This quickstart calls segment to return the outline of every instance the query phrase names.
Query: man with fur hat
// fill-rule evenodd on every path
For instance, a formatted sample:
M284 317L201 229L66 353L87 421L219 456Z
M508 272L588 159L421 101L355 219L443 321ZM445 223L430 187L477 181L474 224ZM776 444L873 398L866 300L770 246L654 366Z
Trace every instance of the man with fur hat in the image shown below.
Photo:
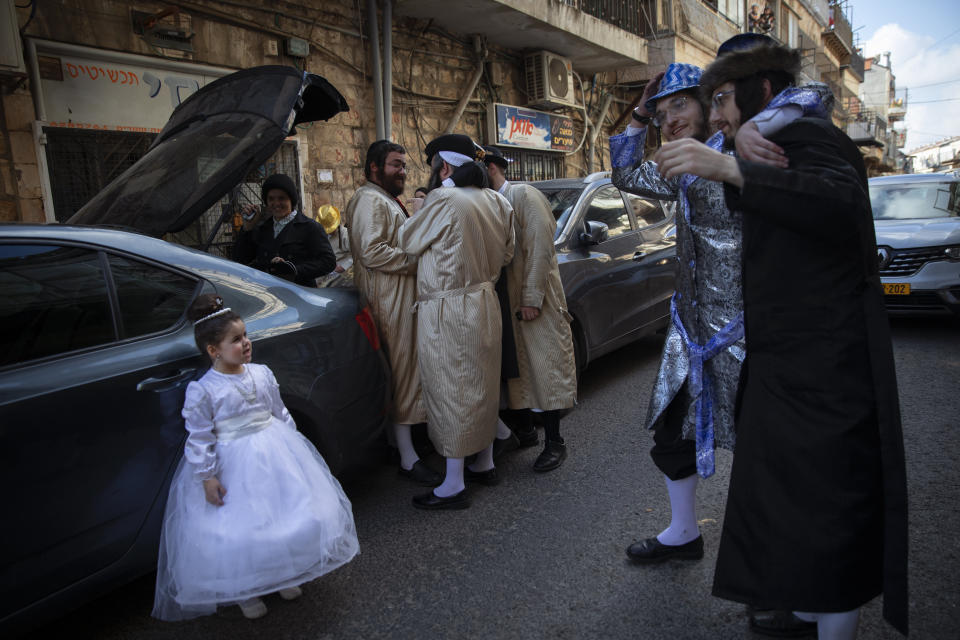
M404 190L406 173L406 153L404 147L388 140L379 140L370 145L367 151L364 169L367 182L357 189L346 208L345 220L350 240L349 245L354 258L354 279L356 285L366 298L378 327L382 348L391 365L393 401L391 416L394 437L400 456L399 475L424 486L434 486L441 481L441 475L421 461L412 442L411 426L427 420L422 398L416 344L416 317L411 312L416 300L416 260L401 250L398 240L400 229L410 216L398 199Z
M273 174L262 184L262 199L270 216L261 224L261 208L246 204L242 211L244 222L234 245L234 259L287 280L309 287L316 287L316 279L332 271L336 264L334 253L326 234L320 225L296 210L298 194L294 181L284 174Z
M736 426L737 444L713 590L715 595L765 609L787 609L817 623L820 639L855 638L860 606L883 592L885 617L901 632L907 631L905 466L892 350L877 268L873 223L864 168L858 149L842 131L820 118L797 119L770 138L784 150L789 168L772 168L720 153L694 140L666 143L658 156L665 177L688 173L723 182L727 206L743 213L743 290L747 347ZM800 53L773 43L725 52L702 74L701 89L713 104L711 116L731 141L744 121L777 99L793 82L800 67Z
M514 255L513 213L507 200L487 187L486 171L476 160L482 153L468 136L458 134L447 134L432 141L425 149L431 169L430 191L422 208L399 229L398 246L417 262L417 346L423 397L428 417L428 433L437 451L447 459L444 481L431 492L413 498L414 506L424 509L460 509L470 506L465 487L464 457L478 454L467 474L487 485L497 482L492 453L498 412L501 356L501 310L493 287L502 269Z
M533 467L535 471L547 471L558 468L567 457L566 444L560 433L560 416L562 411L575 405L577 384L572 332L554 246L556 223L548 201L538 189L526 184L512 184L506 178L507 161L496 147L485 147L485 162L492 187L507 198L513 208L516 242L514 258L506 269L508 296L513 306L506 315L511 321L515 340L518 376L507 380L508 407L518 411L527 426L531 424L530 410L540 412L545 431L545 444Z
M656 162L644 159L644 139L651 121L665 141L688 139L702 141L707 138L707 106L699 97L700 67L674 62L648 83L626 133L610 138L614 185L627 192L662 200L679 200L676 228L679 267L676 292L671 304L671 320L644 425L655 432L651 458L664 476L671 509L670 525L656 536L632 543L626 553L636 563L649 564L673 558L697 560L703 557L703 541L697 524L696 493L698 474L706 479L714 473L714 446L734 450L734 409L741 365L745 355L740 275L741 253L741 215L725 206L722 183L687 175L667 180L661 176ZM764 139L757 128L755 147L747 150L761 161L784 167L780 148ZM800 115L775 108L760 118L766 135ZM708 145L719 149L723 142L722 132L710 137ZM825 112L806 105L809 112L822 116Z

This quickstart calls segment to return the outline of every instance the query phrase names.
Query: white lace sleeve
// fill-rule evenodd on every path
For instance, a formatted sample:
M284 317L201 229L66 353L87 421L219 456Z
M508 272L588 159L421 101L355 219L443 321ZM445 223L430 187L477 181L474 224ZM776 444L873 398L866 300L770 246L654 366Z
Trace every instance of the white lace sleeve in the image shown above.
M182 414L188 434L185 446L184 456L187 461L193 465L195 477L201 481L217 475L218 471L216 444L217 440L214 433L213 406L210 398L199 382L191 382L187 389Z
M260 365L267 383L267 396L271 414L290 428L296 430L296 425L291 415L285 406L282 400L279 389L279 385L272 371L266 365Z

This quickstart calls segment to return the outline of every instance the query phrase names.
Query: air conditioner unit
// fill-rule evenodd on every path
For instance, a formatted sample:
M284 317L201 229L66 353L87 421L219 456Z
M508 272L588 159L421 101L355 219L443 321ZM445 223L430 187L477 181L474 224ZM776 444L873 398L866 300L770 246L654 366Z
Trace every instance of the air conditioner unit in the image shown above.
M548 51L543 50L527 54L525 58L525 70L527 93L529 97L528 106L551 108L570 106L579 106L575 97L573 71L570 60Z

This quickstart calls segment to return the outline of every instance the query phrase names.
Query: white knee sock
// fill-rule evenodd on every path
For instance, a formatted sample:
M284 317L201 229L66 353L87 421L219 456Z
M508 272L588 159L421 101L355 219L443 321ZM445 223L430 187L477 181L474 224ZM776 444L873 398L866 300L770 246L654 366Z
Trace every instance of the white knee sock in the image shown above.
M483 472L494 468L493 453L493 443L478 453L473 463L468 467L471 471L478 472Z
M394 433L401 459L401 467L406 470L411 470L413 465L420 459L412 443L411 429L411 425L407 424L394 424Z
M698 476L695 474L679 480L672 480L665 476L671 509L671 524L656 537L664 545L681 545L696 539L699 535L695 505L697 480Z
M498 418L497 424L497 428L496 439L506 439L510 437L512 433L511 429L500 419Z
M808 622L817 621L818 640L852 640L856 639L859 616L859 608L850 611L837 613L821 613L793 612L797 617Z
M434 494L439 497L449 497L461 492L465 489L464 478L464 458L446 458L446 473L443 482L433 490Z

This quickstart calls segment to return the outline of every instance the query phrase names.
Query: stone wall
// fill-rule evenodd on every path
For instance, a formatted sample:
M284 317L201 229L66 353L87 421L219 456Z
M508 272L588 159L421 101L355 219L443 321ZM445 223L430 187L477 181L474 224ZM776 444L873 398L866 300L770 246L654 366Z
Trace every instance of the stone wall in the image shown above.
M306 0L257 3L250 0L177 2L181 13L160 19L160 23L192 32L193 53L151 47L131 27L131 10L156 13L170 6L159 2L124 2L116 0L69 0L59 3L40 3L25 35L115 51L174 58L188 62L238 69L267 64L293 65L326 77L345 97L351 109L326 122L304 125L298 135L307 152L302 164L306 204L328 200L341 209L363 180L363 157L375 134L370 45L367 35L365 4L347 0ZM393 83L392 138L408 149L408 196L416 186L426 184L428 172L421 150L427 141L444 131L463 92L467 89L477 65L472 43L466 35L447 33L431 27L429 21L395 17L393 28ZM0 215L7 219L42 220L34 145L31 132L33 117L28 81L26 87L4 97L5 128L0 135L0 169L4 173ZM497 70L483 77L455 130L483 143L487 142L486 107L491 101L525 105L521 52L490 47L487 58ZM284 42L289 36L307 40L311 51L305 59L286 56ZM567 157L567 176L584 174L587 162L582 151ZM606 131L600 137L598 166L607 166ZM580 110L572 110L578 142L583 130ZM317 182L321 170L332 172L332 182ZM607 120L612 121L623 107L615 104ZM28 10L20 9L20 24L26 22ZM270 55L270 43L276 43L278 55ZM19 163L22 168L17 174L11 166Z

